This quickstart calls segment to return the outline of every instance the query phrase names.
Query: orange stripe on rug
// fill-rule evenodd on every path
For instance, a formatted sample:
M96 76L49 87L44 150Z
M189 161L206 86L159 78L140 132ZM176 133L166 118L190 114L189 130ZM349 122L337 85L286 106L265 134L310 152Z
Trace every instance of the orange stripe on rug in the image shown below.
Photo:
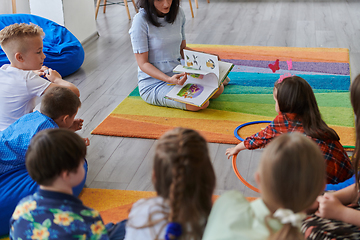
M133 137L153 139L157 139L163 135L167 131L175 127L180 126L188 128L192 127L195 121L203 124L199 126L205 126L206 129L209 125L219 127L220 122L224 125L224 122L230 122L232 121L219 121L199 119L186 119L186 123L181 119L176 119L179 124L177 125L164 125L153 123L151 123L123 118L113 117L115 116L110 115L97 128L93 130L92 134L96 134L114 136L119 136L119 134L124 137ZM226 134L219 133L202 130L198 128L197 129L204 137L208 142L235 144L239 142L233 134L233 130L239 123L234 123L234 127L232 126L230 131ZM152 117L146 116L146 118L159 118L157 117ZM205 121L209 123L210 124L205 124Z
M115 114L111 114L97 127L93 130L92 134L119 136L119 134L124 137L133 137L153 139L157 139L167 131L175 127L179 126L187 128L196 128L205 138L208 142L234 144L238 144L239 140L234 135L234 129L245 122L232 121L228 120L212 120L202 119L180 118L169 118L150 116L142 116L140 119L138 115ZM334 126L329 126L332 128L339 134L341 144L346 145L354 145L355 139L355 135L354 128L350 127ZM256 124L254 125L249 125L241 129L238 133L243 139L265 128L269 124Z

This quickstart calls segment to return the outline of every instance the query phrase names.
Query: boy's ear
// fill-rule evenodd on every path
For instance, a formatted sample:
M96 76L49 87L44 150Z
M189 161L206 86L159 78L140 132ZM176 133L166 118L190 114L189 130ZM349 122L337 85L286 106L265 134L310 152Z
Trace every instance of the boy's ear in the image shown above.
M15 55L15 59L19 62L24 62L24 59L21 53L20 52L16 52Z
M58 118L53 120L56 122L56 123L60 128L67 125L66 124L66 123L69 118L69 115L62 115Z

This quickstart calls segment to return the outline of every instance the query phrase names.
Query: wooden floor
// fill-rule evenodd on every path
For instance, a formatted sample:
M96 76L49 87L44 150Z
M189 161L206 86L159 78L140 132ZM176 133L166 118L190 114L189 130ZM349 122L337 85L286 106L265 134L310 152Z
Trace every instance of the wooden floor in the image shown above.
M130 39L128 33L131 23L127 18L125 7L121 5L112 5L107 7L105 15L100 8L97 25L100 37L85 44L86 59L80 70L66 79L76 84L81 92L82 107L77 115L85 120L83 129L78 133L83 137L90 137L91 143L88 149L87 159L89 163L89 169L86 186L92 188L124 189L131 190L153 190L151 182L152 161L156 140L99 136L89 134L137 85L137 65L131 47ZM305 1L289 0L228 1L222 0L211 0L210 5L204 0L199 0L199 10L194 8L195 18L191 18L188 0L183 0L182 5L187 18L186 27L187 43L269 46L308 47L333 47L350 48L352 78L360 72L360 1L341 0L323 1L309 0ZM247 196L256 196L256 193L244 186L237 178L232 170L231 163L224 155L225 149L232 145L210 143L209 147L217 177L217 184L216 193L219 194L226 190L235 189L239 190ZM238 167L245 178L254 183L253 176L258 164L261 150L254 151L242 151L238 158ZM133 6L129 4L131 16L135 14Z

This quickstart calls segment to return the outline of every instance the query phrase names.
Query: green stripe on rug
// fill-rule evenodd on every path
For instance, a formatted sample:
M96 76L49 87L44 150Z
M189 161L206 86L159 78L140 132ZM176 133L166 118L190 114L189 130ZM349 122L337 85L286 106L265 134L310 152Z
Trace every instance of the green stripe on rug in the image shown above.
M218 101L223 102L228 102L251 103L272 104L276 104L272 94L222 94L216 99L211 100L212 104ZM351 108L351 105L349 97L349 92L341 93L335 92L337 93L316 93L315 95L319 108L320 106L335 107L340 107ZM211 103L209 107L213 108Z

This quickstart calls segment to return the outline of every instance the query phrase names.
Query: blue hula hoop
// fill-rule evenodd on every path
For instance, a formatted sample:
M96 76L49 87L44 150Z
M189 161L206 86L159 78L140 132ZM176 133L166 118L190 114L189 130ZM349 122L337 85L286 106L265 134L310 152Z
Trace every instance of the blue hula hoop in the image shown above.
M241 141L244 141L244 139L239 136L238 131L242 128L246 126L254 124L267 123L271 123L271 121L251 121L253 122L249 122L239 125L234 131L234 133L235 137Z

